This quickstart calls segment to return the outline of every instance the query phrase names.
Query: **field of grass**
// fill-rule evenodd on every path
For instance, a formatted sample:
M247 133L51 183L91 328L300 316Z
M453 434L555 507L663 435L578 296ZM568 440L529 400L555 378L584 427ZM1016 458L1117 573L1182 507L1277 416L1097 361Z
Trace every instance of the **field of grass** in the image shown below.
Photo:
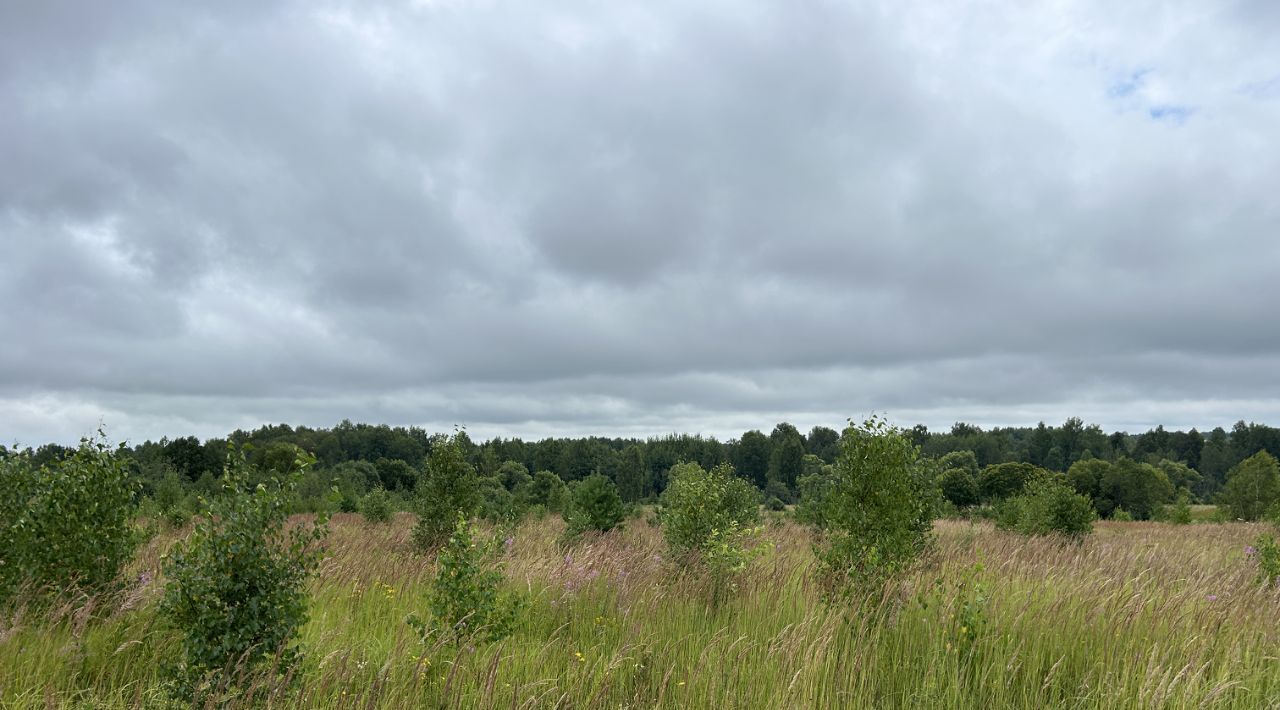
M1247 524L1102 523L1080 547L998 532L985 523L938 522L935 548L922 568L859 608L824 604L809 575L812 559L809 532L789 521L773 521L761 535L764 551L744 573L731 600L713 608L705 581L667 562L660 532L639 518L624 529L562 549L559 517L528 522L516 530L503 560L510 584L529 600L513 636L496 644L424 646L404 619L423 610L434 564L409 549L410 516L402 514L391 524L373 527L354 515L335 516L326 563L313 585L313 611L303 636L308 658L294 692L273 699L271 706L309 708L442 707L687 708L904 707L935 708L1259 708L1280 706L1280 594L1260 587L1245 548L1265 527ZM0 619L0 705L7 707L150 707L160 704L160 667L174 658L177 644L155 621L161 555L175 537L164 533L145 547L130 571L137 583L110 599L69 599L52 609Z

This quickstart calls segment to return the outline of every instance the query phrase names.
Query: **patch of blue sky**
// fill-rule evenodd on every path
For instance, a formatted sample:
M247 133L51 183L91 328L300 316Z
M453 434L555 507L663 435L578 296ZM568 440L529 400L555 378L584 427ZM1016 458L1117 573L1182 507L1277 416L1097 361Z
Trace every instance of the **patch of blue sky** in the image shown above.
M1183 124L1194 112L1194 108L1188 106L1172 105L1155 105L1148 108L1148 114L1153 120L1171 123L1177 125Z
M1116 98L1123 98L1131 96L1141 89L1147 74L1151 73L1151 68L1142 68L1131 73L1127 76L1120 79L1112 83L1108 88L1107 93L1109 97Z
M1246 83L1240 87L1239 91L1244 94L1253 98L1260 99L1280 99L1280 74L1265 80Z

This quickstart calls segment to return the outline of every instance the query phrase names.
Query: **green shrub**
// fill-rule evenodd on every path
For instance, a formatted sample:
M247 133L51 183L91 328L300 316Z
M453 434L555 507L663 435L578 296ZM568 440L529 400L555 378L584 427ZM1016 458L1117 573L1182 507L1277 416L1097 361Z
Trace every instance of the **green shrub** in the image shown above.
M1019 462L1007 462L985 466L978 474L977 482L980 496L989 503L1019 495L1027 483L1042 474L1046 470L1029 463Z
M732 466L723 463L708 472L696 463L682 463L672 467L668 475L668 484L661 497L659 520L662 531L674 558L683 563L701 563L711 574L713 585L713 602L718 602L725 591L732 588L731 576L745 568L751 554L744 545L746 537L754 531L748 529L758 521L759 494L753 485L735 475Z
M797 520L803 523L821 527L826 502L837 482L834 466L824 466L821 470L797 478L797 487L799 491L799 498L794 513Z
M707 543L713 530L723 530L730 526L749 527L758 521L758 492L750 483L734 475L732 466L724 463L708 471L696 463L680 463L670 469L667 486L660 498L659 522L664 536L673 553L680 555L701 551Z
M524 464L509 460L503 463L496 472L496 476L506 490L514 493L521 488L526 487L532 483L532 478Z
M1259 573L1258 582L1270 587L1275 585L1280 578L1280 547L1273 536L1265 535L1257 538L1252 546L1246 547L1246 554L1253 557L1256 561Z
M765 503L766 509L773 512L786 511L786 504L780 499L775 496L768 499Z
M481 503L478 511L480 516L489 521L499 524L509 524L517 522L524 517L527 507L524 498L509 491L497 477L480 478L481 492Z
M822 497L809 503L811 519L822 531L815 550L820 570L829 592L858 590L870 591L894 575L910 567L928 544L934 512L933 476L931 467L921 460L919 450L907 436L881 419L874 417L857 426L851 422L840 438L840 452L833 469L831 480L814 487Z
M181 657L170 671L174 695L185 700L206 699L261 678L264 667L277 674L286 674L301 655L294 639L307 618L308 597L307 583L323 556L320 544L327 532L326 520L317 517L314 525L285 526L291 494L301 474L295 473L274 484L263 483L249 490L250 473L242 451L229 456L223 479L224 494L211 500L188 539L177 543L164 562L167 581L159 612L165 623L179 633ZM314 460L299 456L299 471Z
M523 498L528 506L540 506L550 512L565 512L568 502L568 488L562 479L554 472L543 470L535 473L531 481L517 488L517 495Z
M794 502L794 495L790 488L783 482L775 479L771 479L766 483L761 496L766 499L772 498L776 498L783 502L784 504Z
M1173 499L1175 491L1166 472L1152 465L1135 461L1126 457L1122 457L1101 473L1095 505L1100 515L1111 514L1114 519L1114 509L1123 508L1134 519L1148 519L1165 503Z
M461 434L436 440L428 457L424 473L419 479L416 489L416 508L419 518L412 532L413 544L422 552L434 551L447 540L454 529L454 522L460 512L468 519L479 511L480 503L480 481L473 468L467 461L460 440Z
M949 500L944 498L938 505L936 511L936 517L940 519L949 519L964 518L968 515L962 512Z
M190 520L192 516L191 511L185 503L170 508L162 514L163 519L168 526L172 529L179 529L186 525Z
M366 521L372 523L385 523L391 520L393 512L390 499L384 488L376 488L364 496L360 503L360 511Z
M361 499L369 489L370 480L377 482L376 468L365 462L345 462L332 467L308 469L302 472L302 477L293 494L294 500L290 507L291 513L331 513L335 512L352 513L359 512ZM287 473L292 464L276 460L273 465ZM274 445L272 460L289 450ZM274 473L268 472L268 476L279 476L278 472ZM293 447L295 455L301 450Z
M1120 522L1131 522L1135 519L1130 513L1123 508L1118 507L1113 510L1111 518L1113 521Z
M979 651L983 642L990 632L991 626L987 608L990 600L990 593L983 581L984 564L977 562L968 567L957 570L958 574L938 575L931 585L922 585L916 596L916 602L924 613L930 616L937 615L940 610L948 610L944 622L936 629L960 660L968 664Z
M453 532L439 552L437 573L432 585L429 601L430 617L424 620L412 614L407 622L417 630L425 642L440 637L455 641L483 638L490 641L497 641L509 635L521 604L517 597L499 594L503 578L499 569L485 569L484 560L493 545L482 548L475 543L473 527L464 515L459 514Z
M1169 523L1177 525L1183 525L1192 523L1192 514L1190 504L1190 493L1184 488L1179 494L1175 502L1167 513L1166 518Z
M998 527L1028 535L1058 535L1077 540L1091 532L1095 513L1091 501L1085 496L1079 494L1059 476L1043 475L1027 484L1022 495L1006 500L998 507L997 522Z
M571 540L590 530L605 532L617 527L625 517L625 509L615 485L606 476L596 473L576 483L569 493L569 503L566 518L567 527L566 534Z
M99 591L112 583L134 552L140 539L132 525L139 482L130 476L123 455L107 446L100 431L97 437L82 439L78 448L63 458L50 460L45 466L35 466L28 452L4 453L0 459L0 604L21 588L61 590L73 587Z
M974 473L965 468L952 468L944 471L940 478L940 487L942 496L955 507L962 508L977 505L980 501L977 479Z
M180 474L170 468L168 469L160 480L155 484L152 498L162 516L172 510L183 506L186 498L186 491Z

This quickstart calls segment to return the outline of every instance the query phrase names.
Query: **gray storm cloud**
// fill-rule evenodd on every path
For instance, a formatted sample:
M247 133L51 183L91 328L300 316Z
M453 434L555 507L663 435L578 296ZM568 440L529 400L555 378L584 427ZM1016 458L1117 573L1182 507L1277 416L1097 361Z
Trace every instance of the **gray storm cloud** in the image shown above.
M268 2L207 4L133 0L113 4L9 3L0 10L0 437L25 443L71 439L104 421L116 437L209 436L274 420L325 426L344 418L442 428L460 422L479 435L646 434L678 430L729 435L788 419L803 427L883 410L898 422L1025 424L1077 415L1111 428L1228 425L1236 419L1280 420L1280 330L1276 326L1280 166L1280 16L1270 3L1062 3L1040 9L909 2L728 3Z

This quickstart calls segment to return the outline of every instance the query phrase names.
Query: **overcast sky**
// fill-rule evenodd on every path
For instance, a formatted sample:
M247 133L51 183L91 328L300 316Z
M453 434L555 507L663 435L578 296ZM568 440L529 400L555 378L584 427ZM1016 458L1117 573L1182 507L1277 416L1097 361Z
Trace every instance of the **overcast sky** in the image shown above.
M0 16L0 439L27 444L73 440L103 421L114 439L221 434L270 422L330 426L343 419L445 429L460 423L478 437L691 432L728 436L788 419L802 429L881 411L898 423L1022 425L1079 415L1110 430L1280 420L1280 5L1269 0L1011 3L646 0L642 2L334 1L6 0Z

